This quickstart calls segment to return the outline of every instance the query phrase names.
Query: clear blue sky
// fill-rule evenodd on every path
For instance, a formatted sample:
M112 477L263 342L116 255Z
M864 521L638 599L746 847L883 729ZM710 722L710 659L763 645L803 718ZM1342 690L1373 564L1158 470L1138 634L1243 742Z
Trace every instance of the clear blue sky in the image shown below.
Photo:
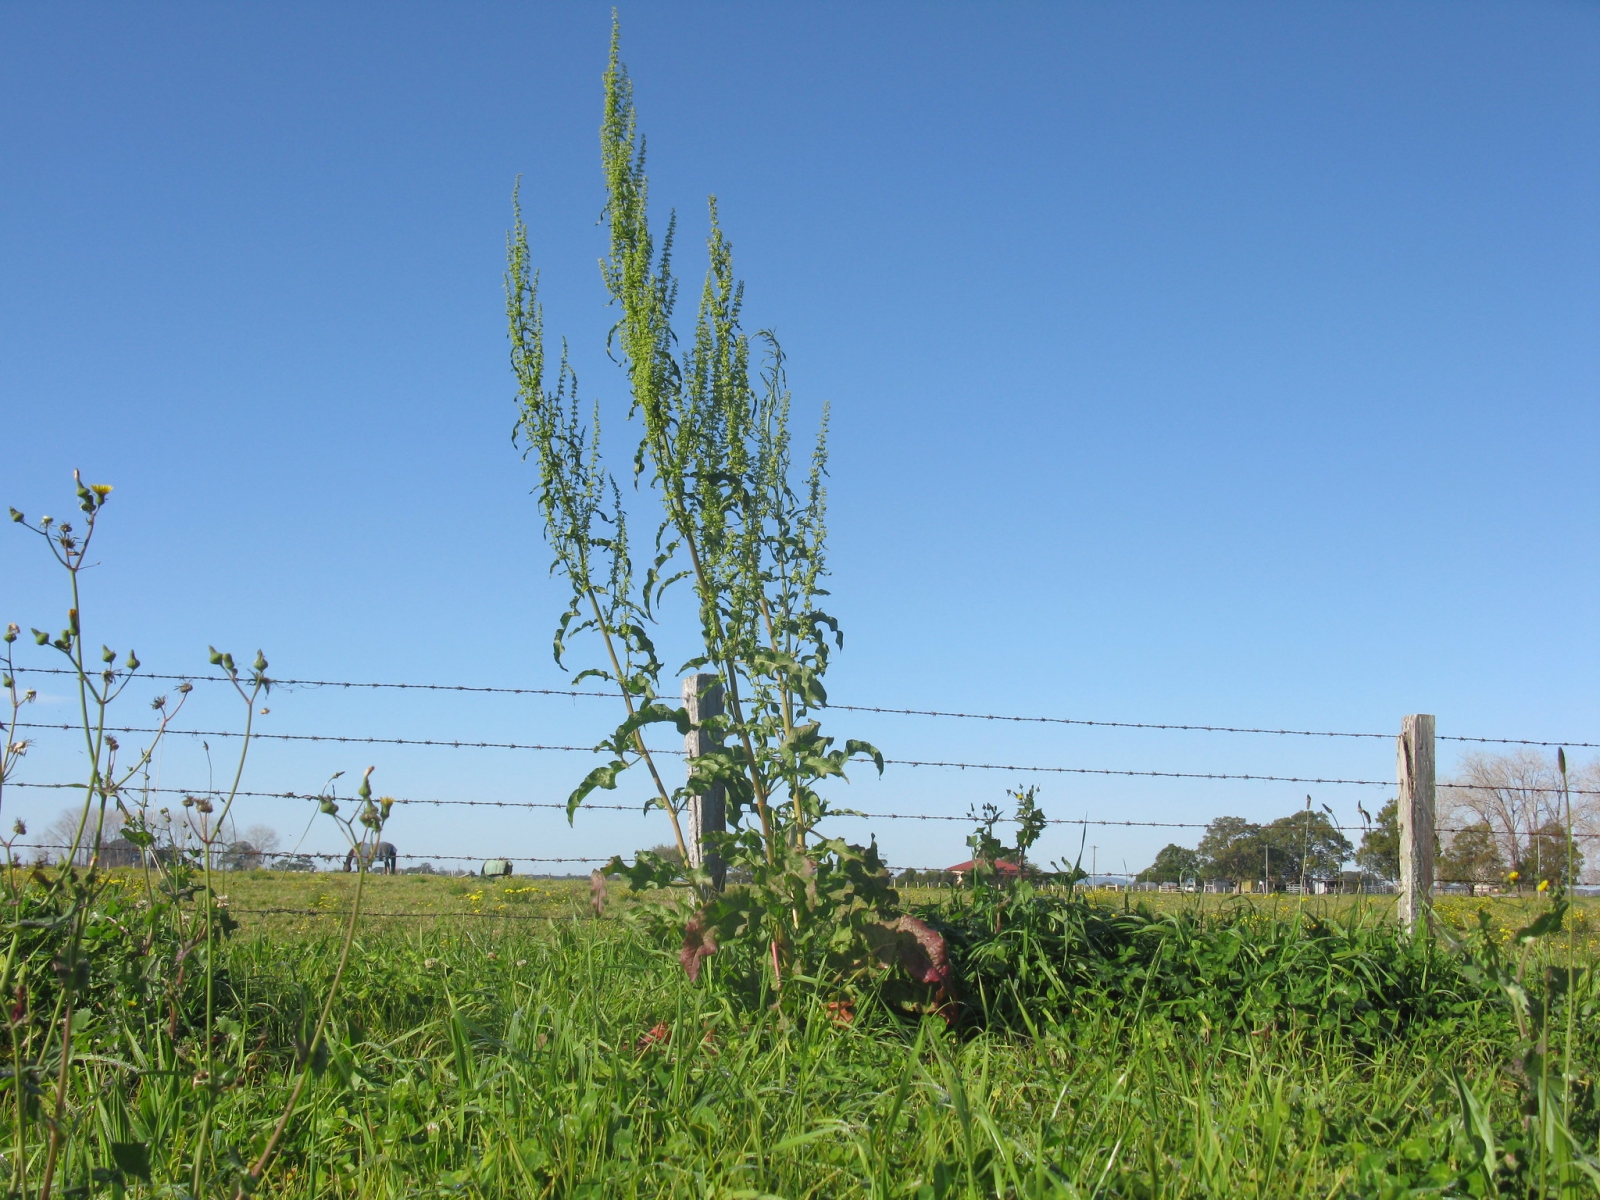
M803 423L832 401L834 600L849 639L829 682L838 702L1099 718L1393 731L1405 712L1435 712L1442 732L1600 741L1596 612L1600 426L1600 9L1585 4L1127 4L639 5L621 12L660 212L679 210L687 291L697 288L706 193L716 192L749 291L748 320L783 337ZM546 575L529 472L513 450L501 278L511 187L519 173L552 329L572 337L585 391L616 410L622 382L605 358L597 131L610 8L604 4L10 5L0 12L0 499L33 514L70 510L70 470L116 485L89 604L90 634L167 671L204 671L206 644L266 653L284 676L562 687L547 648L562 594ZM872 738L896 758L1391 778L1392 745L880 718L836 713L833 732ZM595 701L296 691L274 695L266 730L588 744L614 715ZM561 799L585 768L582 756L261 744L246 781L259 790L313 790L331 771L377 764L381 788L405 796ZM666 839L659 818L411 808L392 831L403 852L603 855ZM1304 802L1299 786L1044 776L1049 815L1199 821L1224 812L1270 819ZM866 809L959 813L1026 775L899 769L839 796ZM36 546L12 528L0 538L0 619L59 628L64 601ZM963 858L963 826L876 821L869 824L894 861L928 866ZM1098 828L1100 868L1141 867L1170 832ZM180 738L165 752L165 783L204 785L199 747ZM46 738L22 778L71 775L70 743ZM298 838L303 808L265 800L243 813ZM1310 788L1346 818L1379 790ZM61 797L16 791L6 809L48 819ZM1076 853L1078 833L1055 828L1046 854ZM192 728L237 719L206 698ZM66 720L57 687L33 715Z

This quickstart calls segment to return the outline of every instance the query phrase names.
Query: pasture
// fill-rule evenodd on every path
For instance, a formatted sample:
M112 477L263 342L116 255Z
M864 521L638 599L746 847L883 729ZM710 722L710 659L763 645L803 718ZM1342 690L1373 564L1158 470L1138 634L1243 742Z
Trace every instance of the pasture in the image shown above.
M942 913L961 968L962 1011L950 1021L895 1012L867 987L809 990L780 1002L727 976L688 981L673 945L649 931L620 892L594 920L587 881L416 876L367 877L361 917L321 1050L264 1190L278 1196L1229 1196L1592 1195L1593 1178L1569 1162L1580 1147L1593 1151L1593 987L1579 976L1569 1123L1578 1142L1558 1152L1526 1108L1526 1037L1505 994L1474 962L1473 936L1508 945L1537 995L1577 939L1513 937L1551 906L1542 896L1443 907L1463 947L1404 940L1376 899L1219 898L1115 895L1013 898L997 933L962 896L906 895L921 913ZM218 953L214 1080L184 1068L184 1015L161 986L138 1003L126 969L78 1022L60 1177L68 1188L162 1195L232 1192L239 1168L275 1124L297 1076L295 1050L333 978L356 875L252 872L216 877L235 923ZM144 888L138 872L123 872L102 894L106 914Z

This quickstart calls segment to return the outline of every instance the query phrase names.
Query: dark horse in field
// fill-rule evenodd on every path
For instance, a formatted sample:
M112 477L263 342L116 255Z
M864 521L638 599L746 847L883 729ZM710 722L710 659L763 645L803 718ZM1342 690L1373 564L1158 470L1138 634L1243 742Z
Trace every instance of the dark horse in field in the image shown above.
M369 869L381 870L382 873L391 875L397 872L397 849L392 843L381 841L369 847L362 847L359 852L360 858ZM347 854L344 863L344 869L347 873L355 868L358 857L358 849L352 848Z

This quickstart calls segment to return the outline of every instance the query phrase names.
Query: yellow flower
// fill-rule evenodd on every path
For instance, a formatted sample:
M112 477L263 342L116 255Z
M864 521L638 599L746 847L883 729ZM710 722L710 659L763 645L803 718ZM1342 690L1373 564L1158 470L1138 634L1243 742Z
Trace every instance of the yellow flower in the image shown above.
M102 502L113 489L112 485L98 484L90 485L90 490L94 492Z
M1515 882L1520 879L1520 873L1513 869L1507 876L1508 881Z
M1549 879L1544 879L1539 882L1536 890L1539 892L1544 892L1548 890L1549 884Z

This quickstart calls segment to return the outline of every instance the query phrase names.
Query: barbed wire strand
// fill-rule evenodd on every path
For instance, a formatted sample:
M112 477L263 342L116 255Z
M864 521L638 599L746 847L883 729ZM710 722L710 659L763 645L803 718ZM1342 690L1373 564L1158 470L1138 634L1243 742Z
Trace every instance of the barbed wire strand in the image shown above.
M885 765L927 768L1058 774L1221 781L1281 782L1317 786L1356 786L1393 788L1394 781L1334 777L1292 776L1247 773L1191 772L990 763L937 760L908 760L884 758ZM266 740L412 746L460 749L496 749L526 751L610 753L605 748L558 744L479 742L449 740L251 732L251 740ZM106 733L200 737L241 738L247 735L237 731L167 729L105 726ZM1495 791L1513 790L1556 794L1563 790L1558 787L1527 787L1508 789L1488 784L1451 783L1440 786L1464 790ZM16 722L14 728L39 730L70 731L82 728L76 725L27 722ZM652 749L653 754L683 757L687 752L681 748ZM1568 788L1568 795L1600 795L1600 789Z
M951 710L918 709L868 705L828 704L819 707L851 712L1020 723L1054 724L1071 726L1258 735L1360 739L1390 739L1397 735L1389 733L1316 730L1181 723L1140 722L968 712ZM289 687L439 691L486 694L560 696L607 699L616 699L616 693L596 690L502 687L422 683L273 679L272 684ZM1600 743L1437 734L1435 740L1547 747L1600 748ZM173 682L231 682L227 676L189 676L148 673L137 678ZM75 670L64 668L17 667L16 672L75 675Z
M504 809L567 810L564 803L532 801L388 797L397 805L492 807ZM1210 822L1154 821L1081 817L1077 818L1045 818L1046 825L1183 829L1208 829ZM975 823L977 818L970 814L917 814L840 809L826 812L822 819L871 819ZM232 794L241 798L289 800L319 802L324 796L308 793L247 791L241 790ZM646 815L658 806L654 804L647 806L584 802L581 808L631 812ZM83 783L46 783L25 781L8 783L8 787L60 790L82 790ZM194 796L206 794L204 790L157 787L124 789L135 793ZM1365 833L1375 827L1371 824L1351 825L1328 822L1320 827L1344 833ZM1436 833L1456 833L1476 830L1479 826L1436 826ZM601 861L597 859L537 859L521 856L528 861ZM1590 833L1574 831L1573 838L1600 838L1600 832ZM1002 823L1017 823L1014 815L997 818ZM456 856L474 860L482 856ZM335 798L345 802L356 803L348 798ZM30 848L44 844L30 843Z

